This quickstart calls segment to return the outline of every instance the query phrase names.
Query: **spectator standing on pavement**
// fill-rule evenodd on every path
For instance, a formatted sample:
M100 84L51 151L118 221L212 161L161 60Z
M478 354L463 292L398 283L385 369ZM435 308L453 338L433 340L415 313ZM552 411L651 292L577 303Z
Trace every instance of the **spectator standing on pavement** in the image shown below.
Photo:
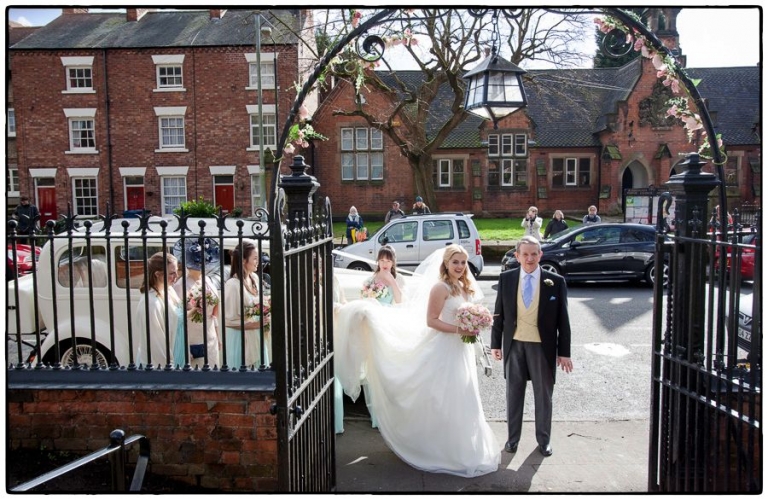
M413 208L413 214L430 214L431 212L428 206L424 204L421 196L417 196L414 203Z
M405 216L405 213L400 209L400 205L398 201L392 201L392 207L385 216L385 223L387 223L391 220L397 219Z
M352 206L346 219L346 224L347 228L346 233L348 245L354 243L356 240L354 233L362 229L364 224L363 219L358 213L356 207Z
M20 203L14 211L13 216L18 221L17 234L21 236L18 240L19 243L29 244L29 236L33 236L35 234L39 217L39 212L36 206L32 204L27 196L22 196L20 199Z
M585 224L592 224L601 222L601 217L597 213L597 207L593 205L588 208L588 214L584 216L582 222Z
M568 226L564 220L564 216L561 210L556 210L553 215L552 219L548 223L545 229L543 238L547 239L566 229Z
M541 240L541 227L543 223L542 219L538 215L538 210L536 206L531 206L521 224L525 229L524 235L528 235L532 236L538 240Z

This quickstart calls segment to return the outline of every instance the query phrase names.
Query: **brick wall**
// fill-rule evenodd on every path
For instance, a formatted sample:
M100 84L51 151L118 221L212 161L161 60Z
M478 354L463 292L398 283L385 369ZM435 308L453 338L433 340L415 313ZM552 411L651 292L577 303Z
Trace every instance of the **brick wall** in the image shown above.
M257 91L248 89L248 62L243 54L255 52L253 46L238 47L168 48L66 51L21 51L14 54L12 66L18 129L19 169L22 192L35 196L29 168L57 168L57 210L63 214L72 195L67 168L99 168L99 209L103 213L109 200L114 200L113 211L120 213L125 207L120 167L146 167L145 188L145 208L160 214L161 192L156 166L189 166L187 181L187 200L202 198L213 202L212 166L235 166L235 206L251 214L250 178L246 166L259 164L258 151L250 151L250 122L246 106L258 104ZM278 106L277 132L279 136L296 95L295 91L297 47L279 45L278 90L264 89L263 104ZM96 154L66 154L69 148L68 125L63 108L96 108L95 124ZM159 126L154 107L185 107L185 152L155 152L159 147ZM93 56L93 86L96 93L62 94L67 85L61 56ZM163 54L184 55L183 80L184 91L156 92L156 68L151 56ZM269 52L274 48L267 45L262 52Z
M276 418L269 413L273 392L181 390L74 390L8 389L7 394L8 435L7 441L10 451L19 447L70 451L83 455L109 445L109 433L116 429L124 429L126 436L140 434L149 438L151 450L149 474L160 475L199 486L227 491L255 491L268 492L277 490L277 473L278 453Z

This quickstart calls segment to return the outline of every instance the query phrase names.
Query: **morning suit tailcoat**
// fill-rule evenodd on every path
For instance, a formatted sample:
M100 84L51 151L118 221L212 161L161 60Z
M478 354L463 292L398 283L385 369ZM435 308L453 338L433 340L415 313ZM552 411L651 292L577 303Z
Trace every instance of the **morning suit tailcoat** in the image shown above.
M539 294L538 315L538 328L545 357L553 372L553 377L556 372L556 360L557 356L570 358L571 333L568 313L567 294L565 280L561 276L545 271L542 268L538 285ZM506 366L517 324L517 305L521 268L500 273L492 328L491 349L503 349L503 366Z

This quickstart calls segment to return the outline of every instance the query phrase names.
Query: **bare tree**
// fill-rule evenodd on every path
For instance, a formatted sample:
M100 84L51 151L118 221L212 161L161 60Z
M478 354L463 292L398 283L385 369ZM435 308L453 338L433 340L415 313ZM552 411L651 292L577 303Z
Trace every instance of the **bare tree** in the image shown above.
M412 168L416 192L422 195L430 206L438 209L432 179L432 157L453 130L469 116L463 109L465 90L462 75L487 56L493 33L491 11L481 18L472 17L465 9L423 9L397 17L366 34L376 34L399 47L398 57L409 57L415 70L422 74L417 78L410 72L393 71L386 53L375 70L360 70L351 47L336 64L329 65L327 74L349 81L360 95L374 91L386 97L390 105L373 109L358 98L353 108L333 110L335 115L363 117L371 127L379 129L397 146ZM544 9L520 9L515 11L515 17L498 16L502 43L498 47L502 56L516 64L529 60L545 60L558 67L576 66L584 61L585 55L572 50L576 43L584 40L588 20L577 11L563 11L553 14ZM348 9L340 11L316 12L316 19L323 22L316 28L318 57L341 38L353 25L354 16L366 17L376 11L360 13ZM440 113L436 115L438 98ZM410 43L415 38L419 44Z

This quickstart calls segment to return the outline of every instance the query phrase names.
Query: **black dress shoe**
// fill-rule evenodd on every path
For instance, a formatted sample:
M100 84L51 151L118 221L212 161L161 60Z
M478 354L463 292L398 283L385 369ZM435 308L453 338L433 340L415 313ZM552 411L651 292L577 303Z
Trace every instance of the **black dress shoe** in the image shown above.
M541 444L540 446L539 444L539 449L540 453L544 456L550 456L553 454L553 450L550 444L546 444L546 445Z
M518 448L518 442L513 442L509 441L505 444L504 448L506 452L511 453L516 453Z

